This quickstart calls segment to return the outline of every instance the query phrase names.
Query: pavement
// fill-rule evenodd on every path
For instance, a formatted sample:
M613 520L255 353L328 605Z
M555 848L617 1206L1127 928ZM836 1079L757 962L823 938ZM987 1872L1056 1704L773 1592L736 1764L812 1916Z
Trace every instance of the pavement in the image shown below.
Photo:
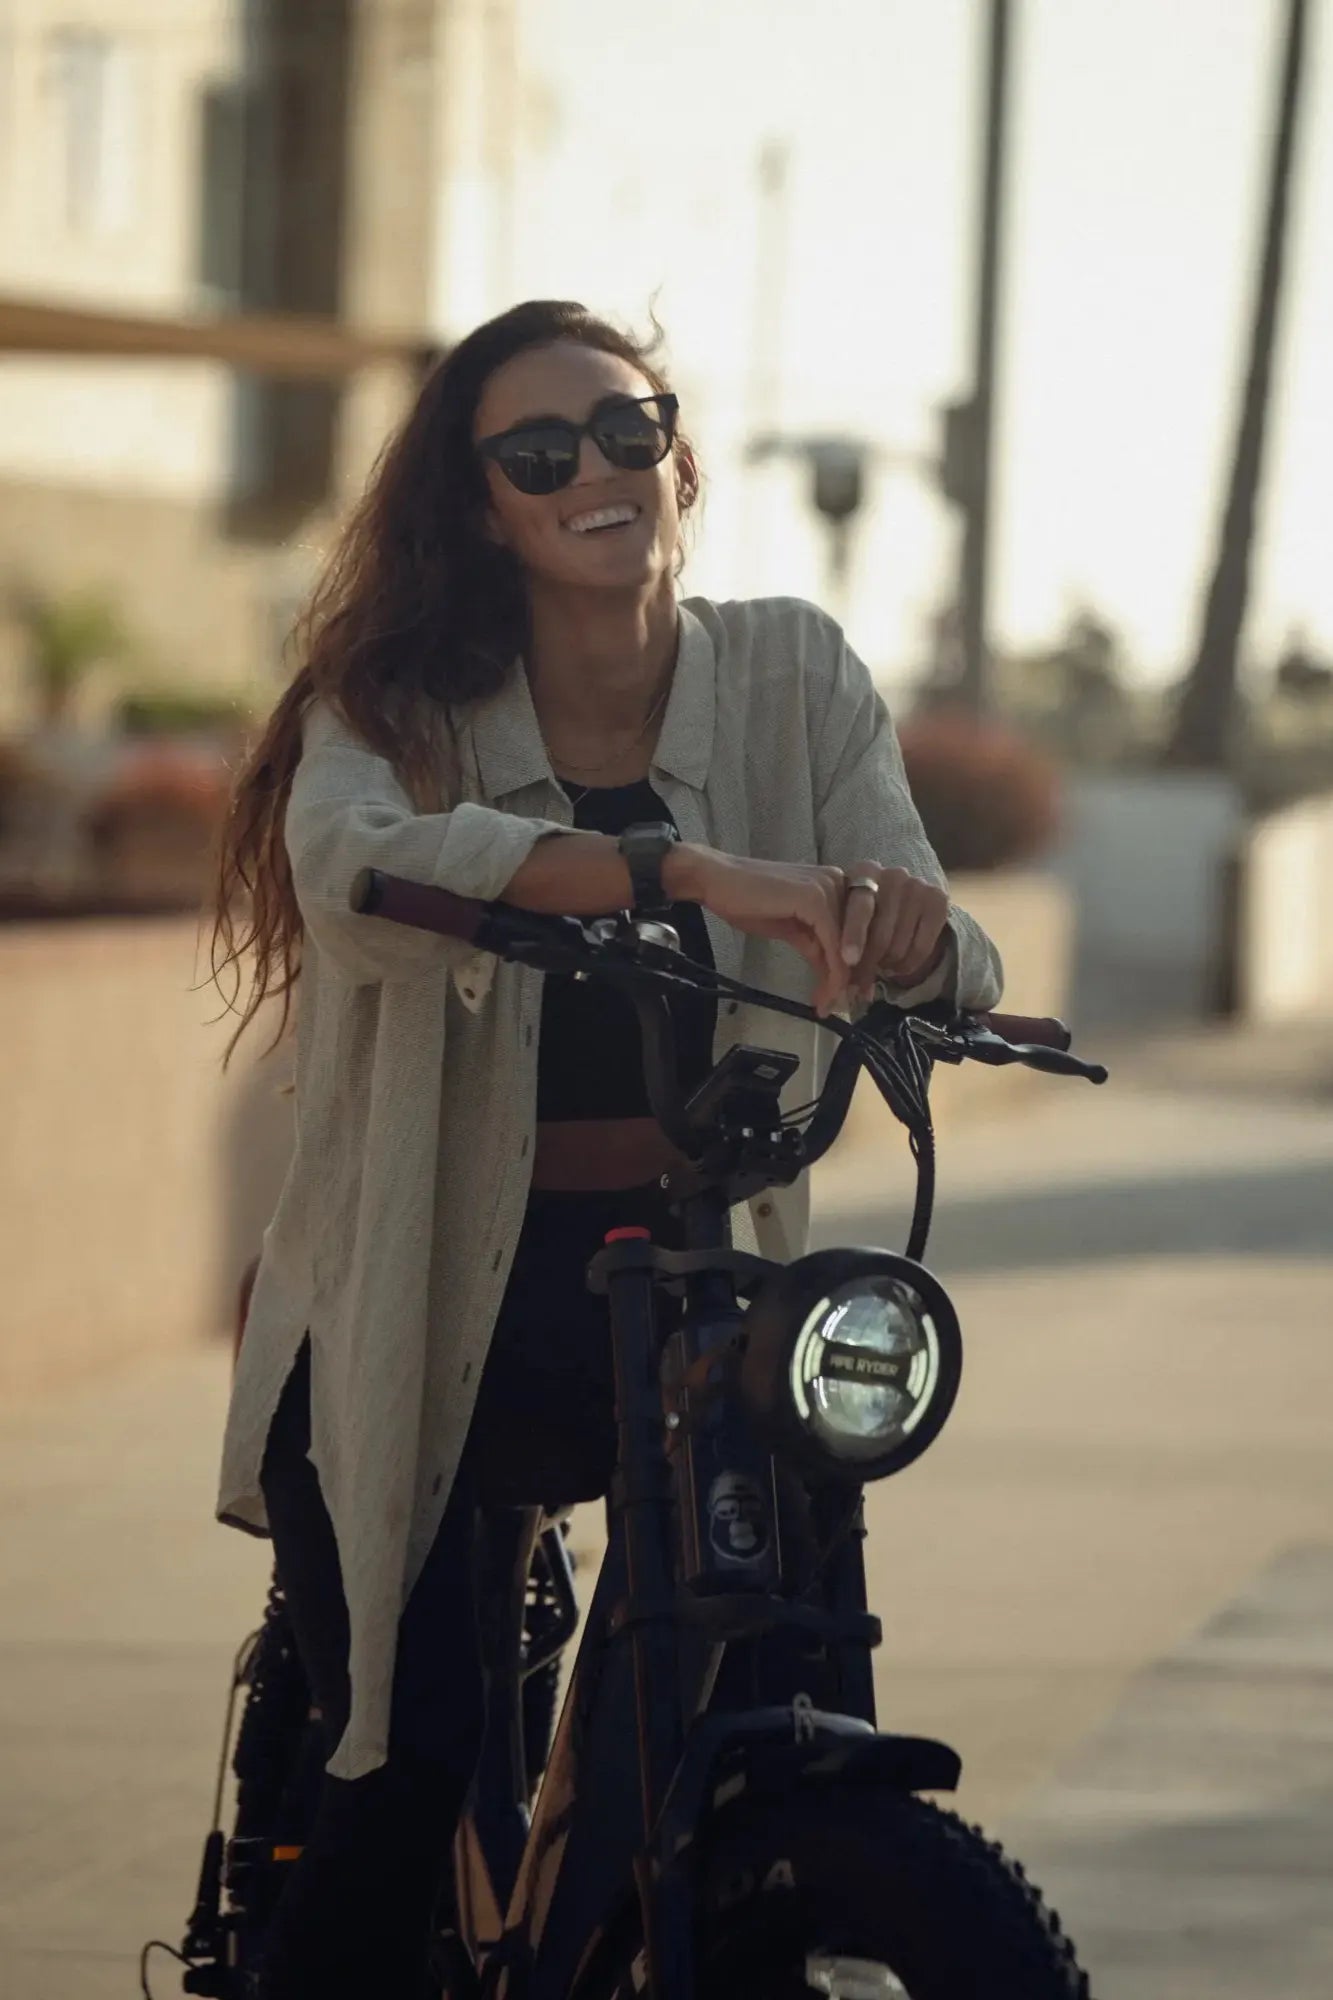
M1311 1029L1276 1036L1207 1034L1098 1050L1113 1066L1107 1088L1039 1078L1020 1112L942 1139L937 1224L928 1256L960 1308L968 1359L958 1410L935 1449L914 1469L870 1494L869 1585L887 1632L877 1671L882 1725L944 1735L965 1756L961 1806L1022 1858L1076 1937L1100 2000L1327 2000L1333 1977L1333 1035ZM888 1121L881 1157L834 1158L823 1177L817 1239L903 1241L912 1181Z
M1117 1995L1170 2000L1305 2000L1333 1986L1333 1550L1326 1541L1284 1548L1181 1646L1134 1677L1108 1718L1055 1776L1024 1802L1010 1830L1016 1849L1074 1923L1085 1960Z
M957 1301L968 1347L964 1389L954 1418L927 1457L871 1494L870 1592L886 1628L877 1674L883 1726L944 1735L965 1757L961 1805L1026 1861L1078 1941L1100 2000L1328 2000L1333 1968L1333 1035L1199 1038L1097 1051L1115 1064L1108 1088L1042 1078L1000 1117L945 1133L932 1262ZM136 1363L0 1416L0 1994L7 2000L111 2000L139 1993L138 1950L149 1935L179 1943L209 1820L232 1656L262 1608L269 1549L211 1522L216 1454L227 1390L227 1356L213 1351ZM911 1186L900 1135L885 1119L885 1135L833 1156L819 1175L818 1239L902 1242ZM178 1993L178 1969L159 1956L150 1971L153 1995Z

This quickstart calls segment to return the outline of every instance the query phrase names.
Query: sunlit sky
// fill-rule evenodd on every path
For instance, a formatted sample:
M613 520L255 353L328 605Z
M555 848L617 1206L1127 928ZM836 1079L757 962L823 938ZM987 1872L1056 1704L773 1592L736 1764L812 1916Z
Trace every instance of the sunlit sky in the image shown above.
M523 0L533 137L521 189L513 290L577 296L640 324L655 301L690 420L714 476L691 581L714 596L771 588L828 596L820 546L792 476L762 482L735 469L754 391L756 151L765 135L790 141L792 194L785 304L770 313L781 359L778 419L788 429L850 428L912 452L935 445L934 409L966 385L970 352L977 93L982 0ZM1146 676L1173 672L1189 649L1214 538L1244 356L1282 11L1279 0L1017 0L993 580L993 623L1000 639L1020 644L1050 636L1076 601L1090 601L1120 626ZM1316 5L1249 646L1269 653L1295 624L1333 648L1333 28ZM953 563L953 520L916 474L879 474L846 611L854 639L890 673L909 664Z

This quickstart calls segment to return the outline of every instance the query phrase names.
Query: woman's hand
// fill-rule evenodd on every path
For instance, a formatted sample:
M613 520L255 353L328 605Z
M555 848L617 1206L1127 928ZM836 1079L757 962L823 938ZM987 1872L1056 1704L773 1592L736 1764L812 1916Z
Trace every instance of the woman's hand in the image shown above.
M663 871L664 885L671 896L696 901L744 934L779 939L791 945L814 969L818 977L813 1005L820 1015L829 1012L845 994L853 965L844 954L844 905L847 899L846 876L841 868L747 859L684 843L667 855ZM863 894L853 900L868 903L871 899Z
M949 903L946 891L932 883L919 880L901 868L865 863L846 871L847 890L842 923L842 950L852 991L862 998L870 999L877 979L884 978L905 989L919 984L937 965L945 946Z

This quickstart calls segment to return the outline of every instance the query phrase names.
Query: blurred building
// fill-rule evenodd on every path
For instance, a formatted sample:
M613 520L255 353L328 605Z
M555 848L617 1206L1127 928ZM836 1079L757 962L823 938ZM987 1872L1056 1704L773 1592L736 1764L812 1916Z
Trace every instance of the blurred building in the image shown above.
M641 68L609 32L605 0L189 0L0 0L0 296L161 315L307 313L423 343L442 343L523 296L575 296L642 329L659 306L669 337L669 360L708 473L708 500L689 585L717 595L777 589L838 600L805 469L794 458L748 463L755 430L847 430L859 397L837 376L783 391L790 183L763 168L775 155L770 106L733 98L663 173L658 144L646 136ZM52 591L105 586L160 677L231 688L273 671L279 642L313 574L332 516L357 488L403 401L404 383L377 371L332 384L250 379L219 362L0 357L0 593L13 575ZM874 477L843 606L872 661L884 663L884 550L900 568L934 569L946 526L912 480ZM843 203L846 164L806 163L806 199ZM717 87L744 57L742 21L731 16ZM866 418L878 432L908 431L907 412L890 408Z
M370 0L76 0L0 0L0 293L65 305L172 316L252 313L333 316L420 341L430 318L437 179L436 41L444 5ZM5 356L0 359L0 588L19 578L53 595L93 586L106 590L143 647L145 671L172 680L236 687L270 671L339 499L358 482L403 396L403 380L380 368L340 383L258 379L212 361Z

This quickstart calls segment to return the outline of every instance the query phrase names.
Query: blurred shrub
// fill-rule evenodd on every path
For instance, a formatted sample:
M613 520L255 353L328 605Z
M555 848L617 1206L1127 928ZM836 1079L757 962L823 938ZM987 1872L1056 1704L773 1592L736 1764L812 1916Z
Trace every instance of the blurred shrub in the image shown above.
M95 591L54 596L23 583L10 591L11 608L25 634L28 670L35 685L43 718L49 725L61 722L67 715L73 697L86 676L97 666L126 659L131 651L129 638L110 600Z
M226 812L230 787L229 774L221 759L171 743L144 745L126 758L88 813L87 832L103 888L115 895L157 899L168 905L197 904L208 888L215 842Z
M153 687L129 690L120 697L115 710L115 720L122 733L137 737L153 737L176 734L208 734L232 736L245 732L253 723L253 713L242 697L201 690Z
M1051 845L1059 824L1059 779L1052 760L1013 730L993 721L980 721L958 707L940 707L908 719L899 732L910 787L927 834L946 872L987 871L1032 860Z

